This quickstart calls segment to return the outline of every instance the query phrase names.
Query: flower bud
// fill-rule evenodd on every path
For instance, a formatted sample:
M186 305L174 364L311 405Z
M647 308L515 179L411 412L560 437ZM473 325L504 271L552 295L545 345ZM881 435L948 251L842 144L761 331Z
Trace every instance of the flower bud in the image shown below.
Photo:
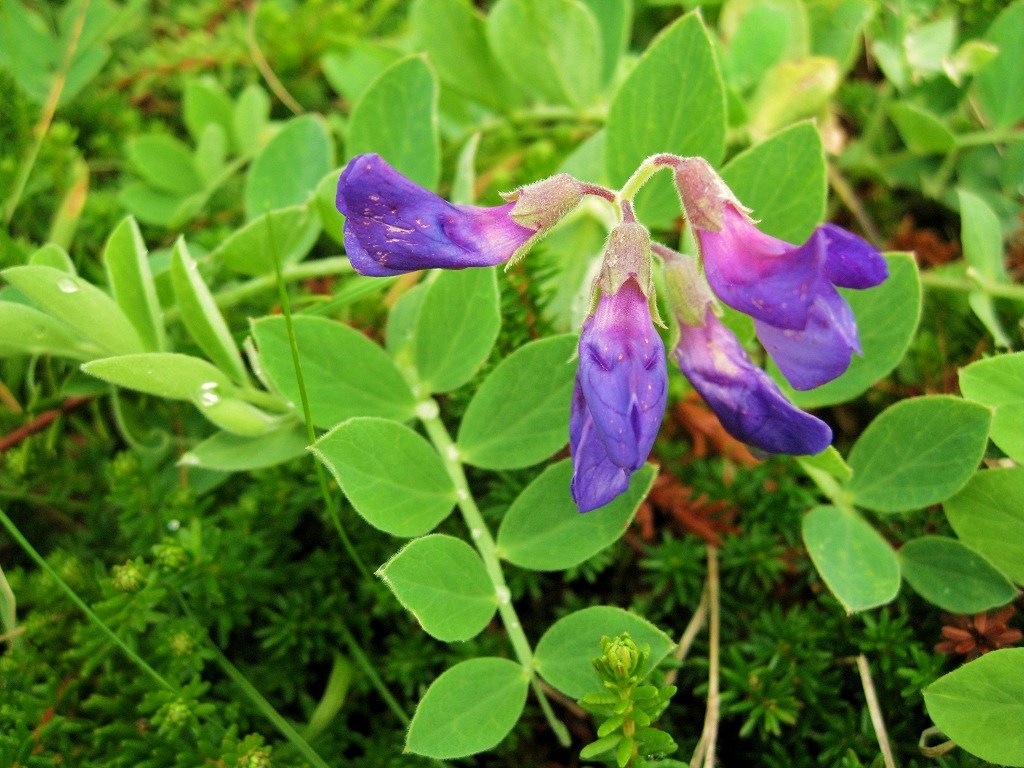
M649 298L653 289L651 273L651 243L649 233L643 225L636 222L623 222L614 228L609 235L604 252L601 275L601 288L608 293L616 293L629 278L635 278L642 291Z
M717 232L724 226L724 207L726 202L731 203L738 211L749 212L738 200L716 171L703 157L688 157L682 159L675 167L674 180L680 195L685 214L694 229Z
M551 177L519 188L502 196L506 201L515 203L509 217L519 225L541 233L551 228L572 211L582 201L584 194L583 184L567 173L561 173Z

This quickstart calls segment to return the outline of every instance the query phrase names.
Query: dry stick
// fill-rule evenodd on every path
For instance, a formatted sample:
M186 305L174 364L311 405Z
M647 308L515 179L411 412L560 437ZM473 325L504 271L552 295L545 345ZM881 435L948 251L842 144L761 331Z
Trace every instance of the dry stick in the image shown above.
M827 167L828 180L830 185L856 220L870 242L874 245L880 247L883 243L883 239L877 226L865 208L861 203L853 189L845 178L833 164L829 163Z
M887 733L886 728L866 657L861 653L857 658L857 665L861 680L872 723L880 748L886 768L897 768Z
M21 165L11 193L4 205L4 222L10 224L36 161L43 141L53 120L62 93L66 84L67 75L83 31L90 0L85 0L72 28L61 69L56 75L39 120L33 130L33 142Z
M703 731L690 763L690 768L714 768L716 746L720 708L719 677L720 613L719 586L719 574L717 548L710 544L706 546L708 571L707 584L707 595L710 616L709 631L709 680L708 697Z
M706 584L701 595L700 601L691 619L680 638L674 656L680 665L685 659L695 639L704 626L708 609L708 592ZM664 685L674 685L679 671L679 666L670 670L665 676Z
M248 16L246 37L249 50L255 65L273 92L286 107L296 115L302 115L305 111L301 104L293 97L273 71L268 61L259 46L256 35L256 18L260 4L256 2L252 7Z
M0 439L0 453L14 447L27 438L45 429L60 416L73 410L90 401L91 397L75 396L67 399L59 409L47 410L40 414L31 422L13 431Z

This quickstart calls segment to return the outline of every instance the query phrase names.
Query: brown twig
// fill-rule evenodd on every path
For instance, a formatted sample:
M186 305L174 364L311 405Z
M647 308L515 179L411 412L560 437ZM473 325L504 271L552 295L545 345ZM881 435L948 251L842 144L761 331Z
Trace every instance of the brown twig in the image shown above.
M691 619L680 638L674 656L681 666L699 633L703 628L707 617L708 607L708 591L706 585L699 603ZM665 677L665 685L674 685L680 668L676 667L670 670Z
M32 435L44 430L59 417L73 410L90 401L91 397L78 396L69 398L62 404L61 408L48 410L41 413L30 422L0 439L0 453L5 451L17 445Z
M548 697L562 706L578 719L586 719L589 717L588 713L584 710L573 700L555 689L543 680L540 680L540 686Z
M256 1L251 7L248 17L246 36L249 51L255 65L273 92L278 98L294 115L300 115L305 112L304 108L290 93L274 72L259 45L256 35L256 18L260 4Z
M897 768L887 733L886 728L866 657L862 654L857 657L857 665L861 680L872 723L880 748L886 768Z
M720 614L718 553L714 546L706 545L708 574L706 586L710 620L709 627L709 656L708 697L703 731L690 763L690 768L714 768L720 709L719 674Z
M829 163L827 167L827 177L830 185L856 220L869 241L876 246L881 247L883 240L879 229L847 180L833 164Z

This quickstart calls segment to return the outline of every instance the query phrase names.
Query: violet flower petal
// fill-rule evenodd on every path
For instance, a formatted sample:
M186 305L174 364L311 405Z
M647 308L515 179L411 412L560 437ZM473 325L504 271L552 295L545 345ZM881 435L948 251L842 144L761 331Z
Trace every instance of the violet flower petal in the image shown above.
M824 270L826 278L836 286L854 289L865 289L879 285L888 277L889 271L887 262L880 252L863 239L833 224L824 224L817 229L815 233L822 232L827 240Z
M607 504L627 489L631 473L611 461L598 434L581 389L579 374L577 374L570 419L570 431L573 473L570 489L573 498L580 512L588 512Z
M667 375L664 346L653 325L648 300L634 278L628 278L615 293L602 295L594 314L585 324L580 340L579 380L582 392L605 450L613 464L633 472L644 463L655 441L665 408L667 393Z
M706 312L704 325L696 326L681 324L681 339L675 350L675 356L682 371L717 416L726 430L735 437L767 452L799 455L820 453L831 443L832 431L824 422L794 406L764 371L754 365L737 339L722 323L709 306Z
M509 218L515 203L494 207L456 206L409 180L374 153L352 157L339 179L336 202L339 211L346 216L344 231L346 250L353 265L360 273L372 276L396 275L415 270L438 267L454 269L495 265L506 261L536 233Z
M801 330L779 328L755 319L755 330L760 341L791 385L798 390L805 390L820 386L838 377L848 369L854 352L861 352L854 315L848 303L829 285L827 291L820 296L810 308L807 325Z

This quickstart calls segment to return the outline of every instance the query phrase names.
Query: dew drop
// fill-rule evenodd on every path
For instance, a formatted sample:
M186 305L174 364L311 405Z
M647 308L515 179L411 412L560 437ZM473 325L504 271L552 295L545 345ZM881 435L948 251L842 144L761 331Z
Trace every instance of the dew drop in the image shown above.
M454 445L449 445L446 450L446 456L449 460L454 462L460 460L460 455L458 447Z
M200 462L199 457L191 453L186 453L179 458L178 463L181 466L199 466Z
M79 289L78 285L70 278L62 278L58 280L57 285L58 289L63 293L68 294L75 294Z
M469 492L464 489L457 489L456 495L459 501L465 501L469 500L470 496Z
M500 585L496 587L496 594L501 605L508 605L511 601L511 592L507 587Z
M218 403L221 398L217 392L218 384L215 382L204 382L199 388L197 395L197 399L202 406L210 407Z
M439 415L439 410L436 402L430 400L426 400L419 403L416 407L416 413L419 418L426 420L435 418Z
M475 540L480 539L483 535L482 529L478 528L474 528L470 530L471 537Z
M166 525L167 530L171 532L175 532L179 530L181 526L180 521L176 519L171 519Z

